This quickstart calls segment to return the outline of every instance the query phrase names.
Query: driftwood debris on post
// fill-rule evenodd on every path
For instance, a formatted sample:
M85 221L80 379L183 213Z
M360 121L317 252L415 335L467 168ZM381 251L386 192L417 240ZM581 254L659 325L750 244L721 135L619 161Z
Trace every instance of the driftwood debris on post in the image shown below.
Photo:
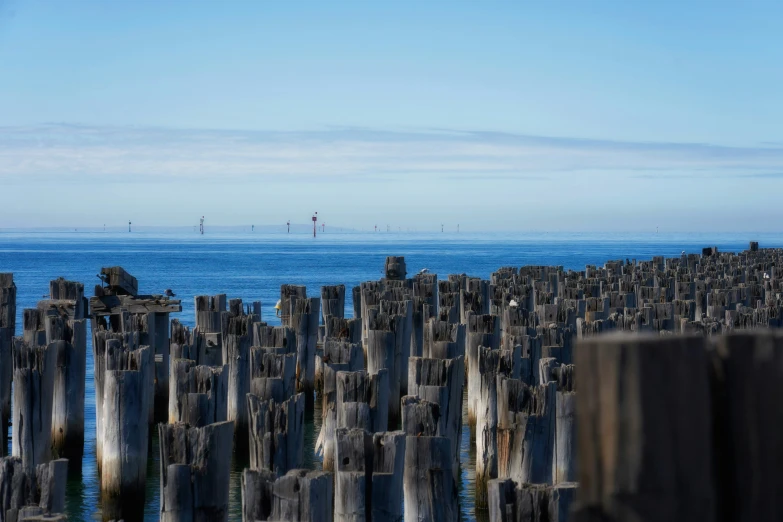
M169 425L159 424L161 489L160 522L190 522L202 521L227 522L229 514L229 486L234 433L233 422L227 421L196 428L183 424Z

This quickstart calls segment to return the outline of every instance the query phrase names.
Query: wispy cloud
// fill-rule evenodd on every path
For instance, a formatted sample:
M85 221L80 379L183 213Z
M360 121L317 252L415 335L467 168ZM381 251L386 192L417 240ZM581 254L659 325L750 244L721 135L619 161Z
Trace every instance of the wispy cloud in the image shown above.
M295 177L366 180L425 175L453 179L487 178L496 179L537 179L569 172L605 171L632 172L634 177L657 177L652 172L705 172L705 177L715 173L730 176L779 177L769 172L783 172L783 148L775 146L737 147L695 143L646 143L432 129L409 131L392 131L358 128L332 128L320 131L296 132L195 130L53 124L21 127L0 127L0 176L7 181L20 178L89 177L164 179L236 179Z

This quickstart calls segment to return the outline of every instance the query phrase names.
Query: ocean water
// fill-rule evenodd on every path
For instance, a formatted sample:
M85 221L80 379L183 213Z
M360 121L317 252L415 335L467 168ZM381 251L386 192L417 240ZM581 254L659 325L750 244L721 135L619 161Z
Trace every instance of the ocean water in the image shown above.
M682 252L700 252L703 246L718 246L721 251L746 250L749 240L760 240L762 248L783 246L783 234L683 234L673 235L589 234L458 234L370 233L322 234L316 239L308 234L273 234L247 233L197 235L192 233L88 233L0 232L0 272L13 272L18 291L17 335L21 335L23 308L33 308L48 292L49 281L60 276L85 283L85 294L91 297L101 267L121 265L138 279L140 293L161 293L170 287L182 301L183 312L176 317L185 325L194 326L194 295L226 293L228 297L262 301L264 321L279 325L273 309L281 284L307 285L308 295L320 296L320 285L346 284L346 315L352 315L351 288L363 281L380 279L386 255L404 255L410 276L424 267L443 278L453 272L486 278L499 267L532 264L562 265L567 269L583 270L586 264L600 265L611 259L649 259L655 255L677 256ZM101 520L100 488L95 459L95 407L92 350L88 345L85 419L85 452L81 473L70 477L67 490L67 510L70 520ZM475 448L470 446L468 431L464 427L462 443L462 480L459 486L463 520L486 520L486 513L475 513L473 502ZM160 488L157 434L153 434L149 450L145 520L158 520ZM307 467L320 466L312 451L321 421L318 411L307 419L305 450ZM240 474L245 463L235 461L231 481L231 520L241 520Z

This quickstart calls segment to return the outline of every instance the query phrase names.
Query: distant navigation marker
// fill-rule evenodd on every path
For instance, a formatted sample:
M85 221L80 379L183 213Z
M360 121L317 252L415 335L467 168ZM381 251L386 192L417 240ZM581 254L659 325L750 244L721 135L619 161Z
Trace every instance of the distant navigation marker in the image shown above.
M313 235L314 239L316 237L317 227L317 212L315 212L312 218L313 224Z
M287 223L287 233L290 233L290 220L288 220Z
M204 221L205 219L203 215L200 220L200 232L202 236L204 233Z
M131 231L131 222L129 219L129 234Z

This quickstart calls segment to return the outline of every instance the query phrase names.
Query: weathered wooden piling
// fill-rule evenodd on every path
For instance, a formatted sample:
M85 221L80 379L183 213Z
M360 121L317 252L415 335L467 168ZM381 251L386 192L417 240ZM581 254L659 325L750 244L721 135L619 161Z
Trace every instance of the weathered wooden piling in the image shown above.
M576 368L579 391L576 396L576 404L579 465L578 516L601 517L655 521L678 520L713 520L716 513L716 497L713 488L713 426L708 357L702 337L673 337L631 336L626 334L583 339L576 351ZM731 517L727 512L727 520L745 519Z
M183 359L172 359L171 364L168 424L185 423L198 427L227 420L228 388L228 366L216 367L196 365L195 361ZM199 405L202 401L206 401L206 411L202 411Z
M339 522L356 521L371 520L372 492L373 452L372 434L363 429L345 429L341 428L336 430L336 458L334 519Z
M284 522L331 522L333 518L332 506L334 494L332 474L323 472L300 469L290 471L284 476L277 479L272 487L272 512L269 520Z
M369 375L364 372L351 372L339 371L336 376L337 386L336 398L337 428L363 428L373 433L387 431L389 414L388 386L389 373L387 369L382 369L376 374Z
M277 404L274 399L263 400L252 394L247 394L247 405L249 417L249 443L250 469L273 471L278 476L285 475L289 470L300 468L304 460L304 395L299 394Z
M271 379L279 381L283 389L282 396L275 399L279 401L286 399L296 394L296 354L282 354L270 352L268 348L264 348L252 347L250 351L250 368L251 388L255 379ZM274 398L270 397L261 396L261 398Z
M477 402L480 396L481 378L479 372L479 345L493 349L498 349L500 345L499 321L497 316L471 314L467 318L466 349L465 363L467 368L467 405L468 421L472 433L474 433L478 411Z
M566 483L553 486L525 484L517 484L509 479L493 479L489 485L489 522L513 522L518 521L545 522L567 522L571 520L570 515L571 507L575 499L578 485L574 483Z
M391 331L369 330L367 345L367 373L372 376L377 374L382 370L386 370L389 375L388 383L389 389L386 395L388 399L388 426L397 426L400 421L400 381L394 379L395 372L396 344L395 334Z
M462 404L464 384L464 358L460 356L453 359L430 359L411 357L409 368L409 393L428 401L438 404L440 417L437 429L433 435L445 437L452 441L453 470L458 473L460 464L460 452L462 432Z
M143 387L145 381L141 371L105 371L104 396L104 414L101 474L101 492L103 521L126 519L137 520L142 518L144 509L148 437L148 417L149 399Z
M231 320L225 343L225 348L228 371L228 385L227 420L233 421L236 439L235 444L237 450L243 454L247 451L248 443L248 417L246 396L250 389L250 352L252 337L246 330L247 325L243 320L235 321Z
M405 464L406 444L407 438L405 433L401 431L379 433L373 434L373 460L371 510L371 521L376 522L392 522L402 520L404 510L403 493L403 483Z
M3 493L0 497L0 520L6 521L23 520L34 520L42 515L47 516L42 520L65 520L57 515L65 511L65 495L66 491L68 459L61 459L42 464L31 470L22 461L19 457L5 457L0 460L0 489Z
M6 362L12 360L13 337L15 336L16 308L16 287L13 280L13 273L0 273L0 361L4 361L0 366L0 457L6 453L9 422L11 418L11 392L13 376L13 365Z
M315 374L315 357L317 341L320 306L320 298L292 298L290 303L291 309L290 325L296 335L297 373L297 391L305 394L307 408L311 408L313 404L313 398Z
M409 521L434 522L439 521L458 521L460 516L458 502L457 489L453 474L452 464L451 441L444 437L420 436L407 436L405 446L405 465L403 481L404 495L404 520Z
M12 455L20 457L26 469L32 472L37 465L48 463L52 458L51 444L52 440L52 417L54 382L56 370L57 353L55 345L41 346L34 346L19 338L15 338L13 354L14 382L14 393L12 449Z
M204 521L227 522L229 514L229 492L231 461L234 435L233 422L227 421L196 428L183 424L169 425L159 424L161 489L160 516L161 522L189 522Z
M291 322L293 313L292 310L292 303L296 300L303 300L307 299L306 288L305 286L283 284L280 289L281 313L281 324L284 326L292 326Z
M85 431L85 392L86 370L86 346L87 342L86 321L83 319L65 322L61 316L47 317L50 342L55 353L56 363L53 388L52 425L52 447L59 457L70 459L72 471L81 469Z
M345 298L345 285L336 285L332 286L321 286L321 298L322 316L323 324L326 324L328 317L344 318Z
M496 378L497 406L497 434L498 478L509 478L520 484L552 484L555 474L553 468L556 461L556 384L552 382L539 386L529 386L517 379L508 378L500 374Z

